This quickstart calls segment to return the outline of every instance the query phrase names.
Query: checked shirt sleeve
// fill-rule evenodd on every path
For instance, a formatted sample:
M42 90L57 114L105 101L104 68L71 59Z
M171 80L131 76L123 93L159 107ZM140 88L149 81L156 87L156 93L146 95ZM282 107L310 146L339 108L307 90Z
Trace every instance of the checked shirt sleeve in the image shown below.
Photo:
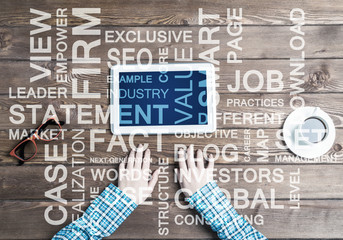
M243 239L250 240L263 239L267 239L259 232L246 221L243 217L238 214L229 201L214 181L207 184L195 193L189 198L187 200L206 220L210 224L213 231L217 232L220 239L230 239L239 240Z
M92 203L87 209L83 215L83 216L68 225L57 233L51 240L98 240L111 235L132 212L137 206L135 203L118 188L112 184L110 184Z

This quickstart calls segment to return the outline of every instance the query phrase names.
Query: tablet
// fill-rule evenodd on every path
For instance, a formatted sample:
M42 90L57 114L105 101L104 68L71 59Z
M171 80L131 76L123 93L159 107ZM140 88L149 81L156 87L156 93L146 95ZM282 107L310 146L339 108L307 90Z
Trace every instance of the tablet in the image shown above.
M216 130L216 114L214 66L208 63L179 63L177 64L124 65L116 65L111 68L110 104L110 118L111 130L113 134L129 134L134 133L159 134L212 132Z

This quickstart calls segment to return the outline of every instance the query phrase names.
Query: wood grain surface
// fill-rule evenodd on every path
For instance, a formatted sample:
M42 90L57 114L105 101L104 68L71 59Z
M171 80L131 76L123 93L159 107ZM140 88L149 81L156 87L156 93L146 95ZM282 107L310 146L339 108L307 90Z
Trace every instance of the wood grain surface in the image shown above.
M240 42L240 46L245 50L238 53L238 58L249 59L288 59L291 57L300 57L299 53L290 49L289 41L295 34L290 31L290 26L271 26L260 25L256 26L245 26L241 36L245 40ZM306 52L306 58L313 58L317 59L330 58L341 58L342 54L342 50L340 40L343 36L342 25L311 25L307 26L303 26L302 30L306 33L304 37L306 43L304 49ZM30 32L30 28L20 27L14 28L2 27L0 33L10 39L2 46L6 51L0 51L0 59L9 60L9 59L24 60L29 60L29 55L30 43L28 39ZM198 33L201 26L190 27L188 26L180 26L171 28L176 31L188 30L192 30L192 43L167 43L170 50L169 57L174 59L174 48L193 48L193 59L199 59L199 53L205 50L213 47L213 44L198 44ZM120 41L116 43L107 43L103 40L102 44L97 49L91 57L101 57L102 60L108 60L108 51L111 47L121 49L128 47L133 46L137 49L148 47L148 43L135 42L133 45ZM213 39L220 39L220 51L215 52L215 59L226 59L227 53L231 49L226 43L235 37L230 37L225 27L220 27L218 31L213 34ZM160 30L170 30L171 26L147 27L149 26L131 27L123 27L119 26L114 29L118 31L140 31L143 40L147 31ZM158 57L158 49L167 45L156 41L153 48L150 49L154 58ZM70 35L66 40L70 45L80 38L71 34L72 28L67 26L66 30ZM56 36L57 29L53 28L50 31L39 34L44 39L48 36ZM104 37L105 31L114 31L113 26L100 26L99 28ZM86 35L81 38L88 42L98 39L98 36L88 36ZM71 58L71 49L65 52L65 57ZM51 56L56 56L56 49L52 48Z
M341 12L343 8L340 0L335 0L324 2L320 0L304 1L291 0L286 2L262 1L236 0L221 1L217 0L209 2L205 0L197 1L183 1L172 2L165 0L150 1L124 0L114 2L109 0L100 0L96 2L89 2L88 8L97 7L102 7L102 24L111 26L132 25L198 25L198 8L203 8L212 14L220 14L222 17L217 21L209 21L205 24L212 25L224 25L228 23L226 16L226 8L243 8L246 13L244 17L243 23L248 25L289 25L293 23L289 18L289 11L293 8L301 8L305 9L307 14L306 19L307 24L331 24L338 25L343 23L343 18ZM67 8L78 7L82 7L81 3L77 1L59 0L61 1L45 1L43 0L23 2L19 0L15 0L10 2L4 2L1 12L1 25L8 26L25 26L29 24L30 17L27 13L27 9L31 8L52 9L63 7ZM81 23L80 19L75 19L70 25L77 25ZM54 25L55 21L50 21L49 24Z
M299 86L304 89L304 93L341 93L343 88L343 84L341 80L343 76L343 72L339 71L341 64L341 59L307 59L304 68L304 76L298 76L305 82ZM294 91L290 85L294 83L290 79L290 71L289 60L267 59L256 59L252 60L244 60L244 64L239 65L227 63L226 60L219 60L220 67L217 91L223 94L228 93L227 84L235 85L236 78L235 73L237 69L243 73L253 69L259 69L265 79L268 69L278 70L282 73L284 85L282 93L289 93ZM8 95L9 87L11 87L13 95L17 92L17 87L23 87L22 83L26 81L28 76L31 77L35 75L36 71L28 67L29 62L23 61L0 61L0 66L2 70L0 73L0 78L8 80L3 82L0 87L0 95ZM101 64L101 74L97 76L84 74L78 75L72 74L71 68L76 65L70 62L69 65L70 67L67 72L67 76L78 76L82 79L89 80L91 91L106 94L109 86L109 82L105 81L108 73L107 63ZM44 68L50 69L52 73L52 77L46 77L39 81L30 83L30 86L35 89L43 84L47 87L65 87L70 94L72 86L70 81L58 83L52 80L56 77L57 72L56 60L49 62L38 62L36 64ZM258 93L269 93L265 82ZM241 88L238 94L249 93L245 88ZM91 64L84 64L84 67L91 67ZM82 91L83 86L79 87ZM201 60L194 60L198 62Z
M152 206L140 206L109 239L218 239L208 226L194 223L182 225L175 223L187 217L190 221L197 215L194 210L178 208L177 203L185 205L183 195L175 195L180 186L175 180L174 169L178 166L175 156L178 146L194 144L196 148L205 149L213 144L218 146L219 151L209 147L208 153L219 154L216 163L217 178L224 177L220 173L229 173L230 181L218 181L219 186L231 195L238 189L246 189L249 193L249 201L253 200L256 189L262 189L268 202L284 205L284 209L268 209L262 204L237 210L240 214L252 217L263 216L263 224L254 223L255 227L270 239L343 239L343 74L342 70L343 48L343 0L305 0L273 1L269 0L253 1L249 0L181 1L159 0L121 0L117 1L103 0L82 2L74 0L26 0L0 1L0 205L0 239L49 239L71 220L71 214L78 214L72 207L80 203L84 211L91 200L90 187L99 188L100 193L109 183L117 183L116 173L119 162L92 162L92 159L122 159L130 148L128 136L123 136L123 145L109 146L119 140L111 134L108 121L95 123L95 109L90 110L92 123L78 124L79 110L71 108L70 121L63 127L65 131L59 140L51 142L49 146L67 144L68 158L66 162L53 162L45 158L44 142L37 140L38 154L34 159L20 167L16 166L16 160L8 155L10 150L18 143L19 139L10 139L10 131L17 129L21 132L38 126L49 105L54 106L59 117L66 121L66 112L60 105L78 105L92 104L105 114L108 110L108 64L113 64L108 55L109 48L149 48L152 53L152 62L158 62L158 49L167 47L170 51L167 62L175 62L174 49L193 48L193 62L203 62L198 54L214 46L199 44L198 33L201 27L220 28L214 35L220 42L220 51L216 52L218 81L216 86L221 99L218 105L218 137L199 135L195 137L163 135L161 148L157 148L157 136L135 136L134 143L148 143L152 153L152 170L159 166L159 158L168 159L167 178L169 236L158 235L160 201L158 188L154 191L149 201ZM289 28L296 23L289 18L291 8L302 8L306 14L305 25L301 27L304 33L306 59L301 78L304 82L300 86L305 90L295 96L301 96L307 106L318 106L330 115L336 127L336 138L332 147L323 157L322 161L298 159L286 148L280 133L285 119L292 110L290 103L294 89L292 87L290 58L299 57L298 53L290 49L289 42L294 35ZM68 8L68 37L66 41L69 47L65 54L68 59L68 82L59 83L55 81L58 69L55 46L51 54L52 61L34 63L51 71L51 76L32 83L28 79L38 73L30 67L30 32L33 28L29 21L35 16L29 12L31 8L52 12L53 17L44 22L53 26L51 32L39 36L56 36L55 9ZM76 64L72 63L71 45L80 37L71 35L72 27L82 24L84 20L72 16L71 9L79 7L101 7L101 44L92 56L101 57L101 63L96 65L102 70L100 75L74 74L70 71ZM52 226L44 220L44 211L49 206L60 206L45 196L46 191L59 186L58 182L48 183L44 177L47 166L65 165L69 173L66 182L69 186L62 194L67 201L68 219L62 226ZM191 31L193 43L157 43L152 45L145 43L105 43L104 38L105 31L141 31L143 38L147 31L162 30ZM281 92L268 91L266 81L258 92L252 93L243 88L236 92L230 92L226 85L235 84L237 69L243 73L256 68L266 79L268 69L281 71L284 86ZM241 45L244 51L238 52L238 58L242 60L242 64L227 63L228 41L234 39L228 35L226 27L232 20L227 19L227 8L243 8L243 29ZM34 98L20 99L12 97L23 87L36 89L42 87L65 87L68 92L67 98ZM279 170L283 171L284 180L280 183L264 181L248 183L241 173L234 179L233 169L249 172L248 179L253 172ZM72 89L71 77L90 81L89 91L103 94L100 99L75 99L69 94ZM24 108L25 121L17 125L10 122L10 109L15 104L24 105L43 105L37 114L37 123L33 122L31 109ZM291 209L290 194L293 189L290 183L291 174L299 171L300 177L301 210ZM82 164L74 166L71 156L75 129L84 129L82 144L86 146L83 155L77 158ZM281 99L283 106L260 106L228 105L229 100L240 102L250 99ZM203 25L199 24L199 8L203 8L205 13L220 14L219 20L207 19ZM104 139L104 143L95 143L96 151L89 150L92 143L90 134L100 129L96 136ZM72 190L77 181L84 185L84 202L76 199L81 196ZM250 142L249 161L245 161L247 152L244 148L245 130L249 130ZM265 149L261 148L260 132L269 137ZM231 119L224 121L221 114L234 114L236 123ZM95 171L109 173L108 177L94 178ZM281 117L273 122L258 122L275 115ZM242 122L242 114L251 114L251 121ZM82 168L82 177L76 177L72 172ZM90 41L100 37L82 36L83 40ZM51 214L56 219L60 217L57 211ZM92 64L83 64L82 67L92 67ZM148 62L145 55L142 62ZM270 189L275 189L275 196Z
M253 178L252 171L264 171L268 168L271 172L280 169L284 174L285 181L278 183L272 181L261 184L258 188L262 189L267 199L272 197L270 190L272 188L276 189L276 193L275 198L280 200L289 198L289 192L291 188L289 185L290 172L301 171L301 182L298 186L302 189L301 194L301 199L343 199L343 193L340 191L343 186L343 178L341 173L343 169L343 165L337 165L333 167L330 165L300 164L278 165L274 164L256 165L218 164L215 171L217 180L220 177L224 179L218 181L218 185L232 194L234 189L246 189L252 193L256 191L256 185L246 182L241 172L236 180L232 169L241 169L248 172L249 179ZM2 196L2 200L27 200L44 201L44 192L58 186L60 183L50 183L42 180L46 166L40 166L30 165L14 170L15 166L1 166L0 169L3 173L0 179ZM117 173L111 170L113 168L118 172L118 164L94 165L79 166L83 167L85 186L99 187L102 191L106 186L112 182L117 183ZM176 192L180 188L174 177L174 171L178 164L171 165L166 171L170 182L169 187L166 192L170 196L168 200L172 201L176 198L182 200ZM63 192L63 198L70 200L79 195L70 188ZM231 172L229 180L219 173L225 169ZM101 178L100 175L94 176L96 171L103 172L110 172L109 177L105 174ZM151 200L158 201L158 191L154 191ZM86 200L90 200L90 189L85 189ZM67 170L71 172L76 169L69 165ZM68 181L69 184L77 187L76 182ZM80 178L74 177L77 182L81 182ZM318 175L323 181L316 181ZM12 172L16 172L16 176L13 176ZM158 167L154 164L153 170ZM250 194L249 199L254 197ZM321 194L326 191L325 195Z
M256 228L272 239L279 239L281 235L283 239L325 239L329 234L331 238L337 239L341 238L341 229L338 228L342 222L343 206L342 201L332 200L303 200L304 205L302 211L290 210L274 210L259 208L239 211L240 214L249 215L256 215L260 214L264 216L264 224ZM1 222L3 228L8 229L2 236L3 239L27 239L27 235L34 239L49 239L61 228L42 222L32 221L32 219L40 219L43 214L46 207L51 206L58 206L54 203L35 201L2 201L0 211L1 215L8 220ZM139 206L132 215L121 226L116 233L107 239L154 239L157 234L158 218L158 213L156 204L151 206ZM175 239L216 239L215 235L208 226L194 225L196 224L189 225L183 224L182 227L178 226L170 229L171 233ZM195 212L188 210L182 210L175 205L172 201L169 210L169 216L173 221L177 215L185 216L190 214L195 215ZM71 210L71 203L67 209L77 215L77 213ZM283 201L278 201L277 204L288 204ZM132 226L136 226L137 231L132 231ZM143 219L149 219L149 221L143 221ZM181 221L180 216L177 221ZM17 226L22 226L19 230ZM164 239L163 236L158 239Z
M143 142L149 145L149 149L151 150L153 163L157 163L159 158L168 158L168 163L174 163L177 151L177 147L186 146L193 144L198 148L205 150L206 145L208 147L207 154L213 153L217 163L263 164L267 163L262 161L265 151L258 144L262 141L257 136L259 129L250 129L251 142L250 153L251 159L249 163L244 160L245 152L243 148L244 140L244 129L238 129L236 138L229 137L218 136L192 138L190 137L162 136L161 149L158 149L156 135L151 135L147 137L140 135L135 136L132 143L136 145ZM118 157L124 158L130 149L129 140L129 136L123 136L122 144L117 144L121 141L110 133L110 131L104 129L94 135L100 140L104 140L104 143L93 143L90 139L90 129L81 134L86 138L77 147L81 148L85 145L85 149L83 152L84 156L80 156L77 158L89 164L91 158L105 158ZM277 157L294 159L294 163L307 162L306 159L297 161L293 154L286 148L284 142L277 137L277 129L265 129L264 133L268 138L266 144L268 148L267 150L268 160L274 163L289 163L288 161L284 162L277 162ZM343 139L342 135L343 129L337 129L337 135L334 146L324 155L325 157L323 164L329 163L334 164L342 164L343 159L342 152ZM53 146L63 143L67 144L67 150L70 154L74 152L72 148L72 137L80 132L69 130L64 133L59 140L54 141L49 144L50 148L49 155L51 155ZM4 143L0 145L1 159L0 165L5 164L12 164L17 162L5 152L14 147L18 140L6 141L3 140ZM45 160L45 144L41 142L36 144L38 145L38 154L33 160L26 163L27 165L34 164L43 164L52 163ZM2 130L0 136L4 136L4 139L8 138L8 132ZM237 161L228 160L234 158L231 152L237 153ZM236 145L237 149L232 147L224 148L228 144ZM95 151L91 151L91 144L94 144ZM210 144L216 145L218 149L213 148ZM61 145L58 153L62 152ZM68 159L67 163L71 163L71 159ZM308 161L314 163L318 163L315 161Z
M286 117L293 111L289 104L291 98L289 94L269 94L254 93L250 94L220 94L220 102L217 106L217 124L220 129L233 128L281 128ZM90 103L88 99L75 99L71 98L53 99L48 99L43 102L39 99L13 99L9 102L7 96L0 96L0 102L2 106L0 110L0 114L6 114L13 104L18 104L24 106L24 110L20 111L25 117L25 121L21 124L12 125L16 128L26 129L32 127L36 120L32 120L32 106L39 105L37 112L36 119L43 119L49 106L53 107L58 115L64 120L68 120L66 127L68 129L78 128L79 125L86 129L95 128L109 129L109 119L106 121L96 119L95 109L96 105L104 115L110 110L108 108L109 100L105 95L100 99L95 99ZM337 128L343 127L343 123L342 94L337 93L322 94L301 94L307 106L315 105L321 108L331 116ZM282 99L284 106L259 107L253 106L233 106L233 104L228 105L227 102L236 99ZM78 114L80 111L93 113L92 115L81 118L88 121L78 122ZM0 129L6 129L8 125L8 119L4 119L0 123ZM92 105L93 109L85 109L80 110L76 105ZM61 105L69 106L73 107L67 115L66 108L60 108ZM225 116L228 111L233 114ZM243 119L242 115L250 115ZM265 121L268 116L270 119Z

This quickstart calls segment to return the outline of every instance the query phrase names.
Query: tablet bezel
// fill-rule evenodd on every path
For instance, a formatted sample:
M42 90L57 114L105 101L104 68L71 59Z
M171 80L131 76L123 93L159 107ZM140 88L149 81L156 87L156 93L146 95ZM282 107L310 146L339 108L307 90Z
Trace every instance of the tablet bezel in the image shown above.
M143 134L163 134L186 133L199 133L214 132L216 129L216 103L215 80L215 70L213 65L209 63L173 63L169 64L158 64L142 65L138 64L120 65L111 66L111 77L110 86L112 91L110 91L110 118L111 132L116 135ZM119 126L119 72L141 72L164 71L191 71L206 71L206 77L207 105L208 123L205 125L166 125L158 126L160 125L140 126Z

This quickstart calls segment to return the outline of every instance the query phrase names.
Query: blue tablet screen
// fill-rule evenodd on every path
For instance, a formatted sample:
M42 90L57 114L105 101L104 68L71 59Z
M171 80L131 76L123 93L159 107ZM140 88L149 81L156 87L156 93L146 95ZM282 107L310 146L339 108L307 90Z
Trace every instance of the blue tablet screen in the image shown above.
M153 71L149 72L119 72L119 108L120 126L147 126L170 125L205 125L208 123L207 110L206 72L207 71L170 71L166 72Z

